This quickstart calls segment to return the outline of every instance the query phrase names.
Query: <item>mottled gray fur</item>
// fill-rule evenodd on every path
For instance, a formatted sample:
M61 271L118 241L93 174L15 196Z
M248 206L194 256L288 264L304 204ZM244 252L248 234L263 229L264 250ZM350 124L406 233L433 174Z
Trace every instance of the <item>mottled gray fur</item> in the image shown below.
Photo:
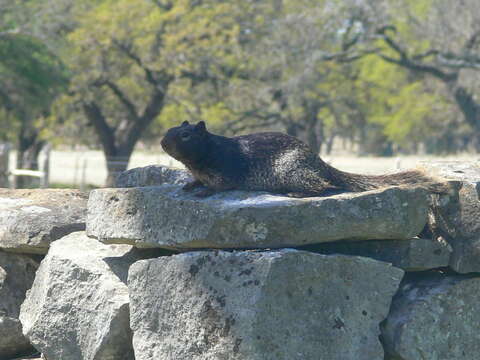
M296 138L281 133L267 132L229 138L212 134L207 131L204 121L194 125L184 122L181 126L170 129L162 140L161 145L167 153L184 164L193 174L195 181L186 185L185 190L191 190L202 185L206 187L198 196L208 196L214 192L233 189L266 191L299 196L317 196L333 191L363 191L393 185L421 185L436 193L445 191L444 185L427 177L419 171L415 170L388 175L371 176L347 173L334 168L327 164L305 144Z

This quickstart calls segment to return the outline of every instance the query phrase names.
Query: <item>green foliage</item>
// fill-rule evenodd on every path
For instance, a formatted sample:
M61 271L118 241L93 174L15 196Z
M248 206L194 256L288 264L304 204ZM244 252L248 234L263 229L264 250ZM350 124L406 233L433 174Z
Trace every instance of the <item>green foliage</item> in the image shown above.
M360 101L364 104L363 108L369 122L380 125L387 138L394 143L401 145L418 142L429 135L434 125L424 120L433 117L443 102L439 96L427 92L420 78L416 80L410 79L409 74L396 66L386 62L375 56L369 56L359 61L358 65L360 70L359 77L357 81Z
M68 79L68 73L66 69L56 56L39 40L31 36L18 33L5 33L0 36L0 106L3 110L0 115L0 121L8 122L9 126L2 126L1 137L5 140L15 141L19 132L30 133L39 125L40 119L48 112L53 101L59 92L66 90Z
M156 142L165 129L184 120L207 120L210 128L228 133L272 128L290 132L313 144L338 136L358 142L373 141L380 147L387 141L405 150L423 141L457 115L434 86L418 74L410 73L374 55L363 56L371 48L393 58L397 55L372 33L376 27L388 24L395 28L395 35L409 45L408 51L422 52L433 46L429 38L419 37L412 24L412 13L418 22L428 23L435 0L379 1L369 8L369 2L309 0L228 1L216 0L139 1L123 0L58 0L54 2L12 0L0 16L0 122L11 121L14 125L9 128L13 134L19 130L19 118L29 118L30 123L42 128L42 135L60 141L59 133L66 139L92 145L96 142L92 129L79 126L86 123L81 105L92 100L99 103L112 131L125 127L130 103L140 115L148 106L154 86L149 76L159 83L165 78L169 79L164 106L142 139Z
M28 35L16 34L4 34L0 39L0 80L5 84L3 90L8 89L10 96L14 93L19 98L19 102L25 106L36 107L40 107L49 103L59 90L65 89L68 79L68 74L66 69L56 56L50 52L46 46L38 40Z

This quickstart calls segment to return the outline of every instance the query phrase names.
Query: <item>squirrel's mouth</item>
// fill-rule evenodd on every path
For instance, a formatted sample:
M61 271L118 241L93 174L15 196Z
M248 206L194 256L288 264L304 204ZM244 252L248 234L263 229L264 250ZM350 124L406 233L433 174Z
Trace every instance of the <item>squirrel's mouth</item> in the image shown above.
M164 136L160 142L161 145L164 150L166 151L167 142L168 142L166 138Z
M178 159L178 154L176 150L174 145L170 139L167 138L169 137L164 137L160 142L161 146L166 153L172 157L176 159Z
M172 148L172 143L167 137L163 137L161 141L160 142L161 146L165 152L170 153L173 147Z

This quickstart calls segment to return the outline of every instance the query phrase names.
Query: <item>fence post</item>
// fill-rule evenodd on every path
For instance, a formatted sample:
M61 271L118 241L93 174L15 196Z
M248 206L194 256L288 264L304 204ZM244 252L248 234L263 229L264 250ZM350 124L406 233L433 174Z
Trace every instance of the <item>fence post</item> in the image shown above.
M10 145L6 143L2 143L1 145L0 143L0 188L5 186L5 188L9 187L9 161Z
M42 151L44 154L43 164L42 168L43 174L40 181L40 185L43 189L49 187L49 176L50 162L51 144L47 144Z
M87 162L87 158L84 158L82 164L81 172L80 189L82 191L86 191L86 180Z

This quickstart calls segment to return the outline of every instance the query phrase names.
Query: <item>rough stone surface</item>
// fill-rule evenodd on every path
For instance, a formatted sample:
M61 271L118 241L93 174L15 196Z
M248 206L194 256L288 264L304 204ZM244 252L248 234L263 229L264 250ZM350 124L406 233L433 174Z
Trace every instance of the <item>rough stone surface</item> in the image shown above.
M28 340L22 335L22 327L19 319L20 307L25 298L26 292L31 286L34 280L35 272L38 267L38 263L28 257L23 255L7 253L0 251L0 359L4 359L18 355L25 354L33 351L33 348Z
M215 359L236 360L290 360L294 359L315 360L383 360L383 350L378 338L380 322L386 317L391 300L404 272L385 263L361 257L329 256L288 249L276 251L238 251L233 253L221 251L202 251L136 262L130 269L128 283L131 301L131 322L136 360L191 360Z
M158 186L164 184L184 184L193 180L193 178L189 172L185 170L162 166L150 165L152 166L141 167L128 170L119 174L116 180L115 187L120 188L154 186Z
M106 243L126 243L141 247L192 248L214 248L279 247L294 246L347 239L363 240L372 239L408 239L419 234L427 221L428 197L423 189L391 188L359 193L349 193L328 197L292 198L264 193L235 191L220 193L204 199L197 198L174 185L163 185L159 187L120 189L98 189L91 192L88 204L87 234Z
M129 265L139 259L136 250L127 245L118 245L108 246L86 237L85 232L75 232L53 243L47 255L40 266L32 288L21 308L20 318L24 333L34 346L45 355L48 360L114 360L133 359L133 353L129 323L129 300L126 282Z
M451 246L445 242L429 239L414 238L406 240L384 240L362 241L343 241L313 245L304 248L307 250L325 254L342 254L367 257L386 262L392 263L393 266L400 268L406 271L421 271L448 266L451 254Z
M480 303L477 298L480 291L480 279L465 275L446 276L442 274L425 274L421 277L417 274L406 277L392 303L391 311L387 319L382 325L382 335L388 360L417 360L421 359L436 360L478 360L480 352Z
M453 251L449 266L459 273L480 272L480 168L479 163L471 162L464 162L441 161L437 162L424 163L423 167L428 174L448 179L453 188L451 194L433 197L430 219L431 226L436 234L444 238L452 247Z
M0 247L4 250L25 253L45 254L52 242L72 232L85 229L85 224L87 200L87 194L74 190L40 189L17 190L5 189L0 189Z

